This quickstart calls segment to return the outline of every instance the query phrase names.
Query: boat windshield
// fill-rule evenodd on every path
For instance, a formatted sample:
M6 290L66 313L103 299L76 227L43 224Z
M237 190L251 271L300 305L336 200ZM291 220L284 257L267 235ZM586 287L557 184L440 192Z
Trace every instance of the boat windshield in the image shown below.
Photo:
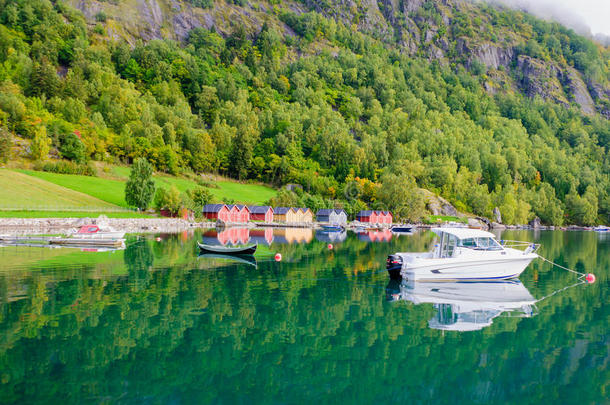
M458 243L458 247L464 247L477 250L502 250L502 246L496 241L490 237L477 237L475 238L470 238L460 239Z

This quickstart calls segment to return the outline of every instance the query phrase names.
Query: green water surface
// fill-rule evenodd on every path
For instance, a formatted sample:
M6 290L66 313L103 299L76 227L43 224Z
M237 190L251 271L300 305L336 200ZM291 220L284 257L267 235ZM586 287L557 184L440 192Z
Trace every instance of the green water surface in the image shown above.
M610 236L591 232L511 231L501 237L540 242L542 256L582 272L594 272L598 278L594 285L578 284L575 274L555 269L538 259L519 277L525 288L536 300L551 295L527 310L496 313L478 330L462 332L437 327L457 324L459 308L396 299L401 286L390 282L384 269L386 256L396 251L425 251L434 243L431 231L393 238L390 242L367 242L352 233L329 249L328 242L316 240L299 244L276 244L259 249L256 266L213 258L198 258L195 242L200 234L163 235L160 243L152 236L130 239L126 250L111 252L82 252L78 250L17 247L0 247L0 403L73 404L79 403L224 404L307 404L324 403L487 404L608 404L610 395L610 301L609 296ZM284 257L280 263L272 259L277 251Z

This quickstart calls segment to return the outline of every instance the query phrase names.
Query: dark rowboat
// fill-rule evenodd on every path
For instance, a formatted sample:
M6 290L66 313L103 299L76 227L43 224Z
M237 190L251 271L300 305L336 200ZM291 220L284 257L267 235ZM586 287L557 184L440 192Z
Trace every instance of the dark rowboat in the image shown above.
M410 233L414 232L415 228L414 226L403 225L401 226L393 226L390 230L394 233Z
M256 252L257 244L243 247L234 247L216 246L203 244L198 241L198 245L202 253L215 253L219 254L240 255L252 255Z

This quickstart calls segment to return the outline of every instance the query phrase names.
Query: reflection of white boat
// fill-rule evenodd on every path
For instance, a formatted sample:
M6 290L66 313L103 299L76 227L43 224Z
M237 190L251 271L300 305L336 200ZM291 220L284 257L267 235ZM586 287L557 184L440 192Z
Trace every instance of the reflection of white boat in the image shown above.
M494 238L493 234L482 230L463 228L435 228L431 229L440 237L440 243L436 244L431 252L397 253L389 256L387 260L387 270L392 278L401 277L410 280L426 281L433 280L479 280L508 279L517 277L522 273L532 260L538 256L535 252L538 246L527 242L509 241L513 243L501 245ZM515 247L527 247L524 251Z
M531 317L534 313L536 300L519 280L507 280L491 282L451 282L423 283L391 280L387 290L387 296L390 301L405 300L416 304L429 303L434 304L437 311L436 316L429 320L428 324L430 328L446 330L463 331L479 330L492 324L493 319L505 312L524 317Z

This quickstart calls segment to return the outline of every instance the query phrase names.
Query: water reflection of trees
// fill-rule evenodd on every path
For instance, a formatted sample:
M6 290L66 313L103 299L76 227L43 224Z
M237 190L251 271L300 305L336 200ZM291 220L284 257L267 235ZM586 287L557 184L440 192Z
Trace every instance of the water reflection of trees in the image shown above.
M104 274L103 263L85 270L69 269L67 275L51 268L22 273L22 277L0 276L3 298L0 308L0 366L2 382L0 396L6 402L49 402L58 397L70 402L103 401L142 401L152 397L162 403L175 400L209 402L222 397L227 402L299 402L305 398L370 403L378 400L512 402L527 396L529 402L552 399L568 402L600 403L609 389L607 327L610 311L601 304L607 302L608 245L586 235L542 232L540 238L547 258L598 273L597 285L573 289L542 303L536 319L502 319L483 331L464 334L438 332L426 326L434 312L433 307L384 302L386 274L372 274L382 269L386 254L392 249L425 250L431 242L430 235L393 241L391 245L366 243L352 237L329 251L323 242L277 247L288 261L281 263L260 261L258 270L240 266L200 272L191 243L174 236L161 244L148 239L124 252L125 275ZM523 280L532 291L545 292L573 279L570 273L551 271L548 266L535 261ZM5 301L6 293L17 284L25 285L26 299Z

